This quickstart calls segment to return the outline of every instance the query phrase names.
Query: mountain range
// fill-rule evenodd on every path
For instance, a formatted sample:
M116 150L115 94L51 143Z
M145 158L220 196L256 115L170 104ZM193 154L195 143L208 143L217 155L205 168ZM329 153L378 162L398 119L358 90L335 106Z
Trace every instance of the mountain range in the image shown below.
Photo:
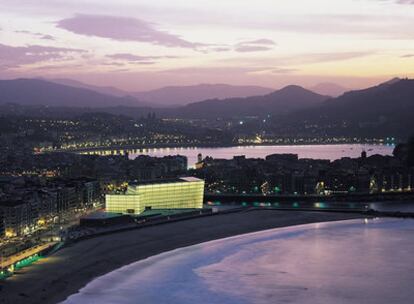
M94 91L90 88L83 88L60 84L40 79L28 79L0 80L0 104L19 104L23 106L30 106L43 105L47 109L58 108L67 108L67 113L91 112L98 111L137 117L145 116L150 112L154 112L160 117L173 117L211 119L222 118L236 118L250 116L266 117L270 114L278 123L277 128L296 125L296 130L306 126L317 126L328 133L333 129L337 130L342 128L360 134L362 130L368 130L372 133L382 130L396 134L400 132L410 132L414 127L412 116L414 112L414 80L396 78L373 87L361 90L349 91L335 98L313 92L298 86L291 85L273 92L255 96L218 99L209 99L180 106L159 108L151 107L147 103L130 96L117 96ZM23 108L16 107L9 109L11 113L22 113ZM42 113L52 113L44 108ZM3 105L2 111L6 111Z
M314 107L320 104L330 98L305 89L299 86L291 85L262 96L254 96L242 98L216 99L203 101L189 104L175 110L175 116L191 118L227 118L249 116L282 115L298 110Z
M193 99L209 96L245 95L249 92L266 93L261 95L246 97L235 97L219 99L209 99L202 101L189 103L185 105L167 106L162 107L158 104L154 106L155 101L150 102L128 95L122 95L123 92L111 87L99 88L100 91L110 91L112 94L106 94L92 90L94 87L75 81L60 80L61 84L41 79L16 79L14 80L0 80L0 103L13 103L23 105L42 105L52 107L73 107L96 108L118 114L134 113L134 117L141 112L145 115L151 107L154 112L162 116L197 118L212 118L219 117L228 118L234 116L251 116L268 114L282 115L296 110L305 109L319 104L328 98L300 87L291 85L276 91L264 88L251 86L242 87L225 85L203 85L184 87L169 87L154 91L159 101L163 95L167 96L171 94L169 98L182 103L186 103ZM183 99L186 91L189 95L188 99Z
M169 107L178 106L209 99L221 99L237 97L244 97L269 94L274 91L273 89L257 86L238 86L223 84L203 84L188 86L170 86L148 91L136 92L132 92L124 91L114 87L104 87L91 85L71 79L51 79L50 82L58 83L64 85L81 88L93 90L100 93L119 97L130 96L136 98L142 104L154 107Z
M143 103L140 103L137 99L129 96L119 97L100 93L90 89L80 88L54 83L39 79L16 79L14 80L0 80L0 103L14 103L24 105L40 105L60 107L88 107L97 108L119 106L147 106Z
M140 100L156 105L173 106L184 105L209 99L221 99L253 96L269 94L274 91L273 89L256 86L236 86L224 84L198 84L200 85L186 86L170 86L150 91L133 93L132 95Z
M336 98L329 99L317 107L309 109L300 110L285 116L279 120L279 126L291 125L296 125L296 130L303 129L308 126L307 132L311 131L309 126L316 126L320 129L324 129L327 135L340 134L344 135L347 131L347 135L357 134L371 136L376 135L380 136L386 133L390 136L395 136L404 135L409 136L413 134L414 126L414 121L413 117L414 109L414 80L396 78L373 87L361 90L350 91Z
M349 91L342 95L323 104L318 110L319 115L325 116L331 119L340 118L354 120L366 119L370 117L375 117L382 120L391 115L409 113L411 116L414 111L414 80L396 78L391 80L370 88L361 90Z
M129 92L125 91L112 86L97 86L89 84L83 83L83 82L71 79L62 78L52 79L45 79L41 78L41 80L43 80L72 87L92 90L102 94L110 95L118 97L131 96L133 95Z

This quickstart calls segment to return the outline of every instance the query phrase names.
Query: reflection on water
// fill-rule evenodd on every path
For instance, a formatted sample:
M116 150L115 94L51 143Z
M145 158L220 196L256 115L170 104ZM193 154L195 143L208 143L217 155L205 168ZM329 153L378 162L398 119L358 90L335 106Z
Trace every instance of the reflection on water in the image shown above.
M376 211L393 212L414 213L414 202L409 200L405 201L395 201L373 202L323 202L301 201L292 202L286 201L279 202L275 201L259 202L245 202L242 197L237 201L229 202L231 201L222 202L218 200L214 201L207 201L206 204L207 207L217 208L218 210L222 210L230 208L243 207L258 207L282 209L299 209L308 210L310 209L318 211L330 210L349 211L366 211L371 209Z
M95 280L63 303L69 304L96 303L117 303L121 304L138 303L225 303L305 303L309 304L356 303L388 303L411 303L414 296L414 264L411 259L414 248L414 220L388 219L355 220L332 223L320 223L280 229L275 229L206 243L169 252L127 266Z
M240 197L239 201L229 202L230 201L222 202L218 200L212 201L208 201L204 204L208 207L218 208L218 210L227 209L231 207L235 208L238 207L260 207L282 209L299 209L308 210L310 209L318 211L319 210L341 210L362 211L366 211L370 209L377 210L377 203L371 203L373 204L358 202L322 202L300 201L282 201L250 202L243 201L243 197Z
M200 152L203 157L208 156L215 158L230 159L238 155L244 155L249 158L264 158L268 155L273 154L293 153L298 154L300 158L326 159L333 160L343 157L350 157L354 158L360 156L362 151L367 151L368 155L378 154L383 155L391 155L394 147L389 145L367 145L345 144L343 145L310 145L270 146L246 146L215 148L164 148L142 149L123 150L101 151L89 152L103 155L120 154L122 155L128 152L130 158L134 158L139 155L148 155L158 157L170 155L182 155L187 157L189 166L193 166L197 160L197 156Z

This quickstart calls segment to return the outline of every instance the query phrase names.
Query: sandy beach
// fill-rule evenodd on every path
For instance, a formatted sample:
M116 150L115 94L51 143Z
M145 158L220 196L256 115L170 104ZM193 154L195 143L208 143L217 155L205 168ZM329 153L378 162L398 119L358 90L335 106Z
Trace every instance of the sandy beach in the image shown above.
M0 303L15 304L23 303L28 304L52 304L62 302L70 295L75 293L93 279L130 263L167 251L208 241L251 232L280 227L310 223L351 219L361 217L355 214L279 211L269 210L257 210L253 211L227 214L188 220L107 235L79 242L65 248L53 255L41 260L37 263L19 271L13 276L0 284Z

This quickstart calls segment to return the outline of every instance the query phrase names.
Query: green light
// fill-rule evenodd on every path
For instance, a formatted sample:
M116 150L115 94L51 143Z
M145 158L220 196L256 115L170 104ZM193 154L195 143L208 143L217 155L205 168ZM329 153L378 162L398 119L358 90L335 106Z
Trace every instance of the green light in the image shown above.
M326 204L321 202L317 202L319 203L315 203L314 206L317 208L326 208Z
M0 271L0 280L6 279L7 278L13 275L13 270L14 271L17 270L21 269L25 267L29 266L34 263L43 258L42 257L42 256L38 254L34 254L34 255L19 261L12 265L12 271L4 270Z
M281 191L281 190L277 185L274 189L275 194L276 193L280 193Z
M32 256L27 258L20 261L15 264L15 269L17 270L30 265L34 263L40 259L42 257L37 254L36 254Z
M1 271L0 274L0 280L3 280L11 276L12 274L12 273L5 270L3 271Z

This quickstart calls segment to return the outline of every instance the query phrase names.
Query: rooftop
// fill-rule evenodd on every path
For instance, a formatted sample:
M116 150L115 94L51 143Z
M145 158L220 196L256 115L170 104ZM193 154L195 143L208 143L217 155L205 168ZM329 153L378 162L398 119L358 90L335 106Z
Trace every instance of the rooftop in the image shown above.
M129 183L129 185L134 186L146 185L159 184L179 183L180 182L196 182L201 181L203 180L193 177L182 177L181 178L177 178L157 179L140 181L133 181Z

